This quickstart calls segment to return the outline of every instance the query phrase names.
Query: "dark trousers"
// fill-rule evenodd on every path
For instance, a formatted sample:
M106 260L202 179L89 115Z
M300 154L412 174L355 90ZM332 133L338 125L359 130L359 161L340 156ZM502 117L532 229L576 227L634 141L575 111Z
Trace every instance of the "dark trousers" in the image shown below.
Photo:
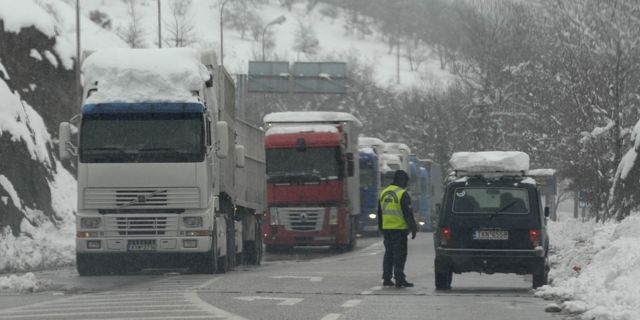
M383 230L385 251L383 262L383 280L391 280L392 274L396 281L397 282L402 282L406 280L405 278L404 269L407 257L408 230Z

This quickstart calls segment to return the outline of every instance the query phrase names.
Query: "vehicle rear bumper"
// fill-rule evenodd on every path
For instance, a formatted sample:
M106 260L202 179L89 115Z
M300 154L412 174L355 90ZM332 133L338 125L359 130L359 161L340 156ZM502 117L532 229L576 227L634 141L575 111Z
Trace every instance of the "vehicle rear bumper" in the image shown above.
M544 265L544 261L545 253L544 249L520 250L480 249L458 249L437 247L436 252L435 266L436 272L443 272L450 270L457 273L466 272L503 273L530 274L539 268Z

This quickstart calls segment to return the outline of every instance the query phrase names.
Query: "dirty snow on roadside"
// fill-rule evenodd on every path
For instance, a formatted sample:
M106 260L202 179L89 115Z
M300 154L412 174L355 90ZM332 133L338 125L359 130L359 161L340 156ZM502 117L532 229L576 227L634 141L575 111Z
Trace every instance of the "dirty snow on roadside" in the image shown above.
M0 277L0 290L10 290L22 292L35 292L43 290L47 288L50 284L48 281L38 280L33 273L30 272L22 275L14 275L4 276Z
M551 240L552 255L550 257L552 265L550 276L552 283L537 290L536 294L546 299L553 299L561 301L561 308L566 312L578 314L581 319L616 320L635 320L640 319L640 250L640 214L635 214L620 222L597 223L592 221L586 222L571 219L559 222L550 222L549 229Z

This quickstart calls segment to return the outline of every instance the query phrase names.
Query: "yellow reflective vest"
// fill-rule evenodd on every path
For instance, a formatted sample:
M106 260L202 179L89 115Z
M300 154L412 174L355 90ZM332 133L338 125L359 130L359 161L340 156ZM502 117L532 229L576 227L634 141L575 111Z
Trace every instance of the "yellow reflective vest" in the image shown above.
M379 205L381 209L382 217L382 230L404 230L409 229L403 215L401 205L401 198L407 190L394 185L390 185L381 192L379 199Z

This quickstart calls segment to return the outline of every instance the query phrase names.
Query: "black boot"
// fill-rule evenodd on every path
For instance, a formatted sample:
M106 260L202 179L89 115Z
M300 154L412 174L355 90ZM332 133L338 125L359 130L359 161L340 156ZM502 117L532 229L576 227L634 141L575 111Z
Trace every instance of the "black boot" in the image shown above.
M398 288L413 287L414 285L414 284L409 282L405 280L401 281L397 281L397 283L395 285L396 288Z
M393 281L389 279L384 279L383 282L383 286L393 286L395 285Z

